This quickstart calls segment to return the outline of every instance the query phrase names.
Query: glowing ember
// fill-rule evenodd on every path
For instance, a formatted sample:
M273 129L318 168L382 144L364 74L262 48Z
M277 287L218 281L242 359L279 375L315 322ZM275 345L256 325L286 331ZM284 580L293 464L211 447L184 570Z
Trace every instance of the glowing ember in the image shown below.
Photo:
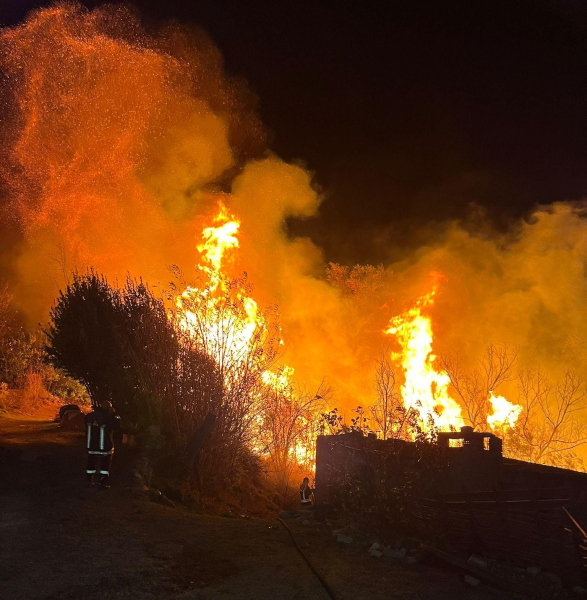
M510 427L514 427L516 422L519 417L523 406L511 404L504 396L497 396L492 392L489 393L489 401L492 407L493 413L487 417L487 422L490 427L495 430L503 428L506 424Z
M441 340L448 353L461 350L446 343L461 338L468 354L463 377L467 380L482 349L474 345L490 340L521 343L524 360L549 359L548 373L567 367L583 372L584 319L582 298L585 255L585 206L562 203L538 210L512 238L476 236L456 225L448 229L441 248L434 243L405 262L415 268L330 265L321 279L321 250L308 239L283 233L286 218L314 216L320 203L309 172L266 154L266 135L246 86L224 75L219 52L204 36L187 34L179 26L167 27L153 35L144 31L134 11L108 5L91 11L74 2L60 2L34 13L20 26L0 30L0 70L3 75L3 140L0 173L3 183L2 220L21 229L6 242L18 241L18 251L2 254L15 285L14 297L31 324L44 320L59 287L66 285L72 271L84 272L90 266L113 281L131 274L152 283L165 280L169 263L191 269L198 247L197 284L178 290L170 315L179 337L214 358L225 381L225 404L241 403L239 420L258 423L257 398L272 395L276 414L291 415L289 422L311 422L311 397L294 384L294 369L275 365L283 342L276 320L253 294L245 276L232 280L231 258L243 245L242 265L255 274L266 298L280 298L290 360L296 367L295 377L313 386L325 376L338 394L332 405L348 411L359 403L369 410L373 393L365 383L367 359L381 342L382 329L397 342L384 391L386 411L391 399L395 411L398 387L404 407L418 411L425 429L430 423L443 430L470 424L517 436L525 459L555 461L558 450L571 450L584 442L582 416L584 389L579 376L565 375L560 384L543 386L540 370L533 375L536 385L522 381L524 409L497 394L506 378L480 376L459 391L434 355L436 333L431 314L442 276L436 273L426 294L383 327L378 309L399 281L407 282L430 264L443 264L455 284L445 308L451 311L451 335ZM273 431L289 436L283 455L313 448L309 436L293 436L277 417L271 431L266 409L262 426L272 433L257 448L275 447ZM212 198L226 198L202 228L199 219ZM201 236L194 244L194 227L200 227ZM523 410L525 427L517 426ZM397 271L400 281L387 277Z
M391 319L389 327L385 333L394 335L402 348L401 352L392 354L392 359L400 364L404 372L405 381L401 388L401 394L405 408L418 410L424 423L431 418L435 426L441 429L457 428L464 424L461 414L461 407L449 394L450 376L435 369L436 358L432 350L433 335L431 318L422 312L434 304L434 299L442 276L438 273L432 273L433 283L431 291L419 298L413 307Z

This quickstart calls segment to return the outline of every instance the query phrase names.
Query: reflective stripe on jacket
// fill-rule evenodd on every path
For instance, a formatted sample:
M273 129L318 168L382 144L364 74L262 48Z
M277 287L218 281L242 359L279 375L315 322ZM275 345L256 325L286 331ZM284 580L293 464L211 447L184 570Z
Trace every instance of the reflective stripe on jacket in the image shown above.
M85 416L86 430L86 440L87 450L89 454L106 455L112 453L114 448L113 435L114 430L118 429L120 425L120 418L106 410L99 408Z

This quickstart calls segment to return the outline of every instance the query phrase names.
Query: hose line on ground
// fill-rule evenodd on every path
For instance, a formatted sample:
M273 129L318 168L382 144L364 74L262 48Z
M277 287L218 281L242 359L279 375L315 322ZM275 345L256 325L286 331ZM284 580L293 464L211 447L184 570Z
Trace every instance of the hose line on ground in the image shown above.
M338 600L338 598L334 592L325 580L315 568L310 561L298 544L292 532L284 520L278 517L277 520L284 526L288 533L295 547L306 563L311 570L317 578L331 599L332 600Z

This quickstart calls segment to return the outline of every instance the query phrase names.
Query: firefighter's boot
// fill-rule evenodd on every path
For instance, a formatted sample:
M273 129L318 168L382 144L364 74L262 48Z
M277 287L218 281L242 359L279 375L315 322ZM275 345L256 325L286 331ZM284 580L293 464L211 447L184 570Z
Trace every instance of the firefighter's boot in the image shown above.
M87 487L90 487L94 485L94 473L87 473L86 476L86 483Z
M101 475L99 480L98 487L99 490L105 490L110 489L109 480L109 476L107 475Z

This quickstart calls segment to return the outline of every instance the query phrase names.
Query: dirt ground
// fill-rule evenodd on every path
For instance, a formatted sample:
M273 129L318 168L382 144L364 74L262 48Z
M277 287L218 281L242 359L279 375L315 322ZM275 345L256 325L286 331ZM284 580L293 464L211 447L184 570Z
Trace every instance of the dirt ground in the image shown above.
M329 597L295 549L286 531L275 521L237 519L197 515L178 508L172 508L151 502L144 495L131 489L129 450L118 448L113 463L112 490L99 492L85 487L85 458L82 434L62 431L53 423L28 418L0 415L0 598L8 600L160 600L202 600L227 598L265 600L325 600ZM336 543L325 525L304 526L290 521L296 539L341 600L386 599L418 600L494 600L508 598L507 594L483 585L474 589L463 583L462 575L433 564L402 566L369 557L364 547Z

